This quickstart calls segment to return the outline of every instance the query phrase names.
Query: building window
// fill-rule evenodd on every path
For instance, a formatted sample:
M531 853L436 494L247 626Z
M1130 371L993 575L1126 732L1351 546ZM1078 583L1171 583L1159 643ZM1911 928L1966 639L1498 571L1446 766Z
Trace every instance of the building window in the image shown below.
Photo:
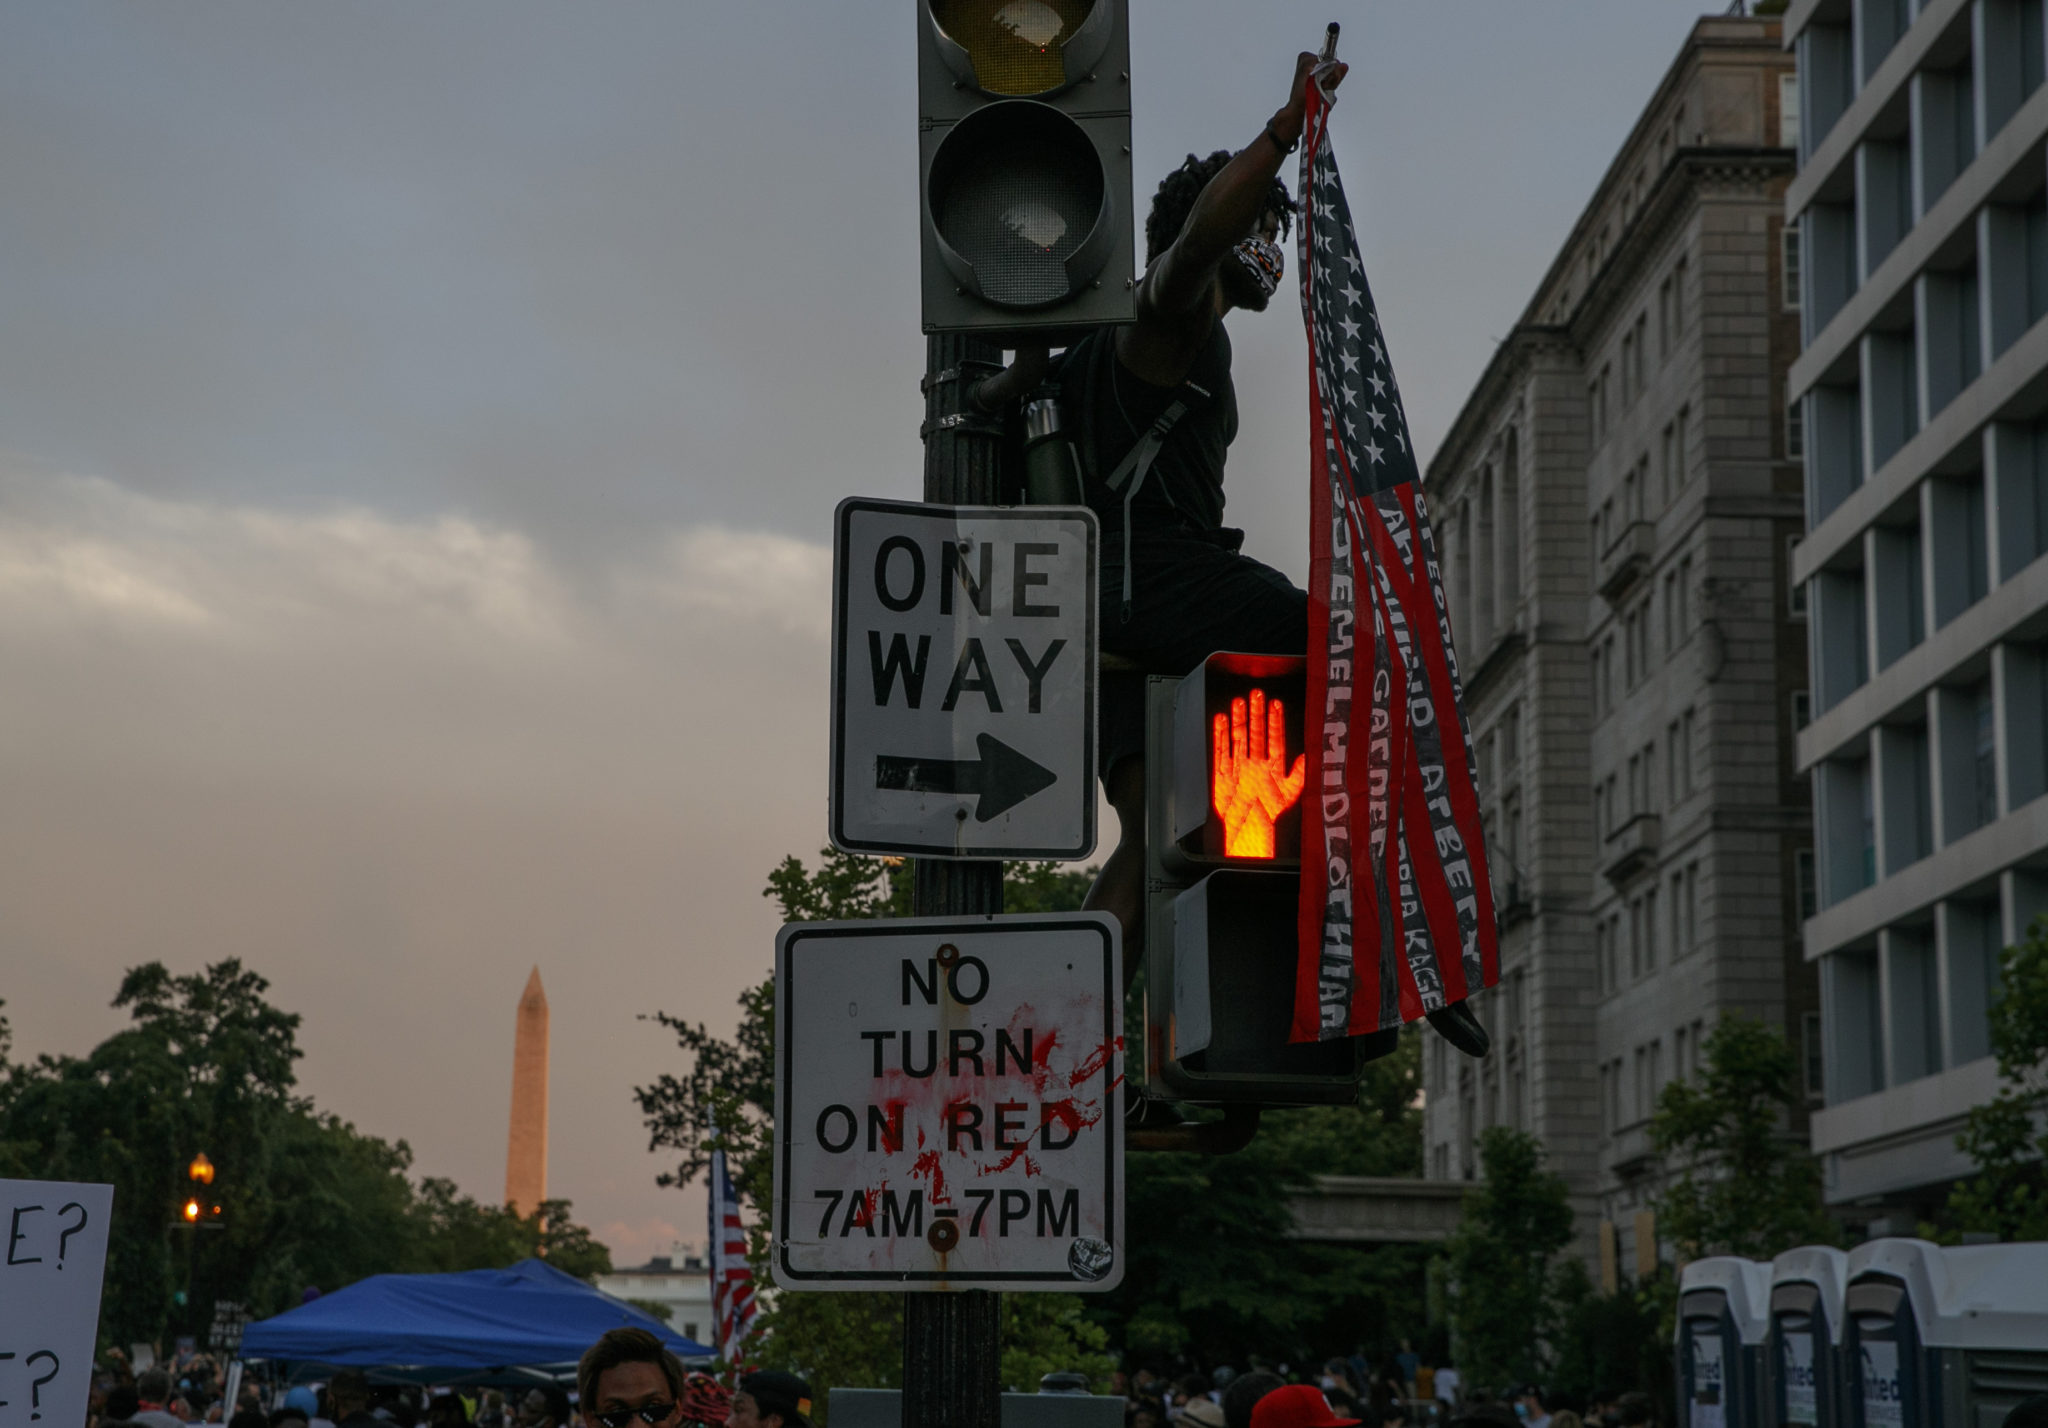
M1647 346L1647 313L1639 313L1634 323L1634 356L1633 383L1636 395L1640 396L1646 388Z
M1691 559L1687 556L1680 559L1675 590L1677 607L1676 620L1680 640L1688 637L1692 626L1690 607Z
M1686 480L1687 447L1689 412L1689 406L1680 408L1673 421L1674 441L1674 493L1683 488Z
M1792 461L1803 460L1804 453L1803 416L1803 402L1788 396L1785 405L1785 458Z
M1974 702L1975 729L1974 752L1974 788L1977 814L1976 825L1980 827L1995 820L1997 816L1997 796L1995 762L1995 729L1991 683L1987 678L1976 686Z
M1794 581L1791 576L1802 537L1796 533L1786 537L1786 548L1785 563L1788 595L1788 613L1795 618L1805 618L1808 607L1808 593L1805 583Z
M1780 230L1781 248L1781 272L1783 280L1783 307L1789 311L1798 311L1800 306L1799 292L1801 282L1799 228L1793 224L1786 224Z
M1590 676L1593 710L1593 716L1596 721L1603 717L1601 652L1597 644L1590 650Z
M1674 315L1676 330L1681 333L1685 331L1688 320L1685 291L1688 278L1689 264L1688 257L1681 255L1674 265Z
M1779 108L1778 131L1779 147L1797 149L1800 143L1800 118L1798 77L1796 71L1786 71L1779 75Z
M1659 344L1660 360L1668 358L1674 333L1673 290L1673 280L1669 275L1660 283L1658 303L1659 321Z
M1810 721L1810 693L1805 690L1794 690L1789 696L1792 728L1795 733L1805 727Z
M1815 877L1815 855L1811 848L1796 850L1794 856L1795 893L1799 917L1803 921L1817 914L1817 889Z
M1643 898L1643 960L1647 970L1654 971L1658 963L1657 932L1658 917L1657 890L1654 883L1646 891Z
M1673 755L1679 765L1678 786L1683 796L1689 796L1695 789L1693 773L1693 748L1694 710L1688 709L1682 713L1679 722L1678 736Z

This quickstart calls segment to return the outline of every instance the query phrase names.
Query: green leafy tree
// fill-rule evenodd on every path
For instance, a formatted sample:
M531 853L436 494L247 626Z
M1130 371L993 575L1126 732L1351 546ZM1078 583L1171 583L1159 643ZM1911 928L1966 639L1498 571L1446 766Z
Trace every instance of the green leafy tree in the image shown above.
M1583 1294L1584 1267L1558 1259L1573 1237L1573 1215L1564 1179L1545 1169L1542 1144L1529 1133L1498 1126L1483 1131L1479 1146L1481 1174L1476 1190L1466 1197L1462 1219L1446 1248L1452 1295L1450 1310L1461 1365L1471 1365L1471 1386L1498 1391L1517 1383L1547 1379L1562 1306Z
M412 1186L410 1148L363 1134L295 1093L298 1016L271 1005L264 978L231 959L181 977L152 962L126 973L114 1002L131 1021L84 1056L49 1056L0 1068L0 1175L106 1182L116 1187L101 1327L104 1337L126 1343L204 1328L216 1299L236 1300L261 1316L294 1305L307 1285L335 1289L373 1272L481 1267L544 1251L569 1272L588 1275L608 1267L608 1257L559 1201L525 1222L508 1210L483 1208L442 1181ZM184 1227L180 1207L195 1188L186 1167L202 1151L216 1166L214 1182L202 1190L203 1217L222 1228L202 1232Z
M2037 918L2022 942L2001 952L1999 990L1990 1012L1990 1040L2002 1083L1996 1098L1970 1111L1957 1144L1974 1161L1978 1172L1951 1192L1945 1215L1952 1230L1995 1234L2004 1241L2048 1239L2048 1134L2044 1134L2041 1112L2048 1099L2048 916Z
M650 1149L674 1152L677 1164L658 1178L662 1185L684 1185L705 1173L712 1150L724 1149L737 1190L756 1212L750 1235L750 1259L760 1280L768 1280L767 1206L772 1204L774 1072L774 989L772 975L739 997L740 1021L731 1038L660 1011L653 1018L671 1030L689 1061L686 1071L662 1074L633 1093L649 1131ZM897 1387L901 1371L902 1297L899 1293L784 1294L775 1295L762 1309L756 1353L762 1364L799 1370L817 1387ZM790 922L910 916L910 865L901 859L860 857L827 848L814 871L791 855L770 874L763 892ZM1018 1294L1003 1299L1004 1381L1034 1388L1040 1374L1053 1369L1078 1370L1104 1380L1112 1368L1101 1329L1085 1317L1074 1295ZM1009 911L1056 911L1077 909L1092 876L1047 863L1020 863L1006 867L1005 902Z
M1581 1262L1571 1258L1560 1265L1556 1285L1558 1332L1548 1383L1564 1393L1585 1397L1602 1389L1645 1392L1656 1401L1670 1401L1672 1323L1669 1311L1675 1300L1675 1276L1664 1266L1647 1280L1622 1284L1614 1294L1595 1293Z
M1832 1243L1839 1233L1823 1207L1818 1163L1786 1126L1800 1094L1797 1060L1779 1030L1741 1015L1725 1015L1701 1046L1702 1071L1696 1083L1673 1080L1662 1089L1650 1128L1652 1146L1662 1160L1667 1186L1656 1202L1660 1229L1689 1258L1725 1254L1766 1259L1801 1244Z

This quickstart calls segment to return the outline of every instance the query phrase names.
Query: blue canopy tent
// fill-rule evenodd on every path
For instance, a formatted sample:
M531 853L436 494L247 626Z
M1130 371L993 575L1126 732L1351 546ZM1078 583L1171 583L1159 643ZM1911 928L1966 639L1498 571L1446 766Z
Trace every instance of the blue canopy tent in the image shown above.
M294 1369L350 1367L377 1371L372 1377L422 1382L497 1382L566 1377L586 1349L606 1330L630 1325L654 1332L678 1357L704 1359L714 1351L676 1333L651 1316L536 1258L504 1268L438 1274L374 1276L271 1318L247 1325L240 1344L240 1359L280 1362Z

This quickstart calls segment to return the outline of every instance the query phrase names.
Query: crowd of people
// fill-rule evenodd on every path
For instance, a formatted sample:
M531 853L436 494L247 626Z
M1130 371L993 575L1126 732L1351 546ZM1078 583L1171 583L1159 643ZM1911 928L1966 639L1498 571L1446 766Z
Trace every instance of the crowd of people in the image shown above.
M1255 1361L1243 1372L1229 1366L1177 1376L1150 1366L1119 1378L1118 1387L1126 1399L1126 1428L1335 1428L1340 1424L1369 1428L1478 1428L1482 1425L1524 1425L1528 1428L1632 1428L1661 1422L1651 1397L1639 1392L1601 1391L1584 1400L1529 1384L1503 1396L1467 1389L1456 1367L1429 1365L1405 1342L1375 1365L1362 1353L1328 1360L1313 1375Z
M360 1372L342 1371L320 1387L292 1386L268 1410L257 1387L243 1387L230 1406L222 1366L198 1354L181 1354L168 1365L130 1374L117 1354L95 1379L87 1428L180 1428L212 1422L231 1428L800 1428L813 1428L812 1388L801 1377L780 1370L742 1374L730 1390L686 1369L653 1333L617 1328L603 1335L578 1364L575 1395L551 1382L507 1392L371 1384ZM1634 1428L1661 1423L1652 1399L1643 1393L1598 1393L1581 1403L1528 1384L1503 1397L1466 1391L1455 1368L1428 1366L1406 1344L1375 1367L1362 1354L1330 1360L1311 1376L1253 1362L1243 1373L1228 1367L1175 1379L1148 1366L1118 1377L1128 1428L1502 1428ZM2048 1428L2048 1394L2022 1401L2005 1420L2005 1428ZM1080 1375L1048 1375L1048 1390L1087 1391Z

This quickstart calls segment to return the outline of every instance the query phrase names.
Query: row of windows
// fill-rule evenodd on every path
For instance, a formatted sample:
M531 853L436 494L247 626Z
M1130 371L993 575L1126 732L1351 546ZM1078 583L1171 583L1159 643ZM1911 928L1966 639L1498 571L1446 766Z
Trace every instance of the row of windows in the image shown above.
M1695 859L1669 871L1661 880L1655 878L1627 901L1594 922L1594 951L1601 995L1611 995L1655 972L1663 960L1676 961L1696 948L1700 934L1699 862Z
M1658 1097L1667 1083L1662 1036L1637 1045L1631 1058L1614 1057L1602 1065L1600 1092L1604 1130L1610 1135L1648 1120L1654 1114ZM1688 1083L1696 1082L1700 1072L1699 1049L1707 1028L1702 1018L1674 1029L1672 1078Z
M1623 474L1618 494L1605 497L1590 519L1595 557L1605 552L1630 524L1653 519L1674 503L1682 492L1687 481L1687 440L1690 417L1689 406L1682 406L1661 434L1653 489L1651 455L1645 450Z
M1617 357L1604 361L1598 374L1588 383L1588 398L1594 444L1606 439L1610 426L1647 390L1649 337L1647 309L1622 328ZM1668 359L1689 322L1686 295L1690 258L1682 252L1660 283L1657 304L1657 358L1660 363Z
M1648 742L1626 759L1627 784L1622 784L1620 772L1612 772L1594 783L1594 819L1596 840L1609 839L1636 816L1657 814L1664 808L1673 808L1696 791L1693 760L1695 713L1691 707L1667 723L1665 741L1666 757L1660 807L1656 740Z
M1592 645L1589 656L1594 719L1600 719L1618 710L1620 699L1636 689L1652 672L1653 654L1667 660L1679 650L1694 629L1694 614L1692 562L1690 555L1681 557L1663 576L1661 594L1655 587L1621 616L1620 627ZM1661 646L1653 649L1652 633L1659 629L1661 612Z

